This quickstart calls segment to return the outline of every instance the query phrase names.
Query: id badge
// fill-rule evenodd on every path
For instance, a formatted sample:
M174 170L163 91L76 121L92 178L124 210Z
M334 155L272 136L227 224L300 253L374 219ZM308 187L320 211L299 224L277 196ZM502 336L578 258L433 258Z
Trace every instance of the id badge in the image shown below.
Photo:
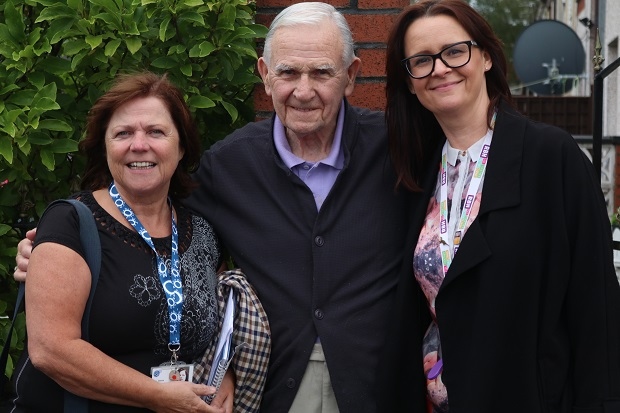
M155 381L163 383L177 381L192 381L194 370L194 364L176 363L178 364L170 365L171 364L157 366L151 368L151 376Z

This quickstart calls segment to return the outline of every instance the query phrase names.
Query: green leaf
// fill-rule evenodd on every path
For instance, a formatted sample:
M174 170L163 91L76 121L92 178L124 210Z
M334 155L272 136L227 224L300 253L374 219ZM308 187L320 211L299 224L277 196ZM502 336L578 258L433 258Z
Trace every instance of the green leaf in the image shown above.
M42 164L50 171L53 171L55 167L55 163L54 154L48 150L42 149L40 152L41 160Z
M7 102L14 104L18 106L27 106L31 104L34 98L36 92L31 89L27 90L21 90L15 93L8 98Z
M15 109L7 112L4 112L3 115L4 119L8 121L9 122L13 123L17 120L19 116L23 114L23 110L19 109ZM27 110L29 108L25 106L23 109Z
M63 37L67 36L74 24L76 19L72 17L62 17L52 21L46 33L46 36L49 40L49 44L55 44L59 42Z
M246 72L236 71L234 76L232 80L233 84L240 85L250 85L262 82L261 78L252 73Z
M49 54L52 50L51 44L50 44L48 39L43 39L39 44L38 46L33 46L34 54L35 52L36 56L41 56L45 54Z
M42 28L38 27L34 27L31 32L27 35L27 43L31 45L35 45L41 38Z
M77 17L76 12L69 7L59 2L53 2L56 3L51 6L44 8L35 21L35 23L39 23L45 21L55 21L62 18L69 18L76 19Z
M167 36L170 36L169 31L169 25L171 20L171 16L166 16L162 21L160 24L159 29L159 38L161 42L166 41L169 37Z
M231 50L233 50L239 54L248 56L254 59L258 58L255 47L252 45L246 43L242 43L238 41L235 41L231 46Z
M10 46L6 49L14 49L18 47L19 46L15 39L13 39L10 33L9 27L5 24L4 23L0 23L0 37L4 41L2 42L11 43L6 46Z
M13 123L9 123L2 126L0 127L0 131L5 133L11 137L14 138L16 137L16 133L17 131L14 124ZM0 138L0 146L5 140L8 141L8 139L6 139ZM0 150L0 154L2 152L1 148ZM6 155L5 158L6 160Z
M81 13L83 10L83 0L67 0L67 5L72 9L77 11L77 13Z
M186 76L189 77L191 77L193 72L192 69L192 65L190 64L185 64L180 67L181 72Z
M92 17L97 20L100 20L103 25L112 25L115 30L122 31L123 29L121 20L117 14L109 13L100 13Z
M196 45L190 49L189 54L190 57L196 57L201 58L207 56L216 49L214 45L208 41L204 41L197 45Z
M234 122L237 120L238 116L238 111L235 106L225 101L222 101L221 103L230 116L232 121Z
M55 139L49 146L50 150L51 150L55 153L68 153L77 152L78 148L78 142L70 139Z
M238 27L234 30L234 34L232 38L233 39L244 39L253 38L256 36L255 32L251 29L247 27Z
M20 88L18 85L14 84L10 84L1 89L0 92L0 96L6 95L5 94L17 89L21 89Z
M22 60L22 59L26 60L31 59L36 55L32 46L29 45L25 47L18 53L14 53L13 56L14 60Z
M197 108L204 109L210 108L215 106L215 103L210 99L204 96L196 95L192 96L188 99L188 105L191 107Z
M21 42L25 41L26 36L25 35L26 30L25 29L24 20L22 15L20 12L22 7L17 8L12 0L7 0L4 5L4 21L6 22L8 30L10 34L17 42Z
M44 60L38 63L37 66L39 69L49 73L55 74L63 76L70 72L71 64L69 60L52 56L49 56Z
M77 54L81 51L89 48L89 44L83 39L79 38L72 39L68 39L63 42L63 51L66 56L72 56Z
M8 232L12 230L12 227L8 225L2 224L0 224L0 236L7 234Z
M57 90L57 88L56 83L52 82L38 90L33 99L34 102L38 99L45 97L49 98L53 100L56 98Z
M36 129L38 128L40 119L40 116L43 112L39 110L30 110L28 113L28 124L31 128Z
M255 24L251 24L244 27L251 29L254 32L256 37L259 38L265 38L268 32L268 27L267 27L263 25Z
M183 0L181 3L186 6L189 7L198 7L204 5L204 1L202 0Z
M113 56L116 52L117 48L119 47L121 43L121 39L115 39L113 40L112 40L106 44L104 54L108 57Z
M190 22L196 23L201 26L205 25L204 17L195 11L192 10L181 13L179 16L179 22L185 23L185 21Z
M54 140L47 134L39 131L34 131L28 134L28 140L31 144L36 145L42 146L52 144L50 143Z
M30 3L34 3L43 5L43 6L47 7L55 5L55 4L59 2L56 0L31 0ZM27 0L24 2L29 5L29 1Z
M33 109L36 109L42 111L48 111L60 109L60 106L53 100L49 98L45 97L33 103Z
M177 66L179 62L175 59L168 57L160 57L156 59L151 63L151 66L162 69L170 69Z
M97 48L102 42L103 37L100 35L92 36L94 35L89 35L85 37L85 42L93 49Z
M83 59L89 54L90 50L82 50L82 51L74 55L71 61L71 70L72 72L76 70L80 65Z
M175 54L181 54L185 53L186 49L185 45L174 45L170 47L167 53L168 56Z
M234 30L234 23L236 16L236 10L234 6L230 4L225 4L221 13L219 14L217 24L218 29L230 30Z
M125 14L123 15L122 16L122 22L124 29L121 33L126 34L137 36L141 35L138 29L137 22L136 22L134 14Z
M142 46L142 43L139 37L131 37L129 38L125 38L125 42L127 46L127 47L131 54L134 54L140 50Z
M114 1L110 0L89 0L90 3L101 6L107 10L112 13L118 13L121 11L117 4Z
M0 154L7 162L12 163L13 161L13 154L12 139L8 139L5 137L0 137Z
M73 129L70 125L63 121L58 119L45 119L40 122L39 129L51 130L54 131L69 132L73 130Z

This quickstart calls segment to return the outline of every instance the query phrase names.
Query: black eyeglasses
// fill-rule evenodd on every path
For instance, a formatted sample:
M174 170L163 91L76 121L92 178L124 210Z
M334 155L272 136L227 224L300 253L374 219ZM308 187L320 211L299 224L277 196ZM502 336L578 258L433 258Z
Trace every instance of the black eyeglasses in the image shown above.
M472 40L459 42L445 48L436 54L419 54L403 59L402 62L410 77L416 79L420 79L428 76L433 72L436 60L440 59L444 65L450 68L458 68L467 64L471 58L471 47L474 46L478 47L478 44Z

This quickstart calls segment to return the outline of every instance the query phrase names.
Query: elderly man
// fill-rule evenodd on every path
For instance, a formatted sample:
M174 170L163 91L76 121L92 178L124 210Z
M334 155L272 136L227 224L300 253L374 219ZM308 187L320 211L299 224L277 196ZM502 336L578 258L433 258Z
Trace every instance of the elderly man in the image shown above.
M272 22L258 66L266 91L273 101L275 115L270 119L244 126L205 152L195 176L200 185L186 204L210 221L235 261L256 289L269 318L272 331L272 352L261 411L268 413L289 412L297 413L332 412L353 413L381 411L376 405L375 380L379 352L386 338L385 327L394 293L405 240L406 200L394 190L395 179L389 159L383 114L349 106L346 99L352 92L361 61L354 54L351 32L343 16L329 4L309 2L293 5L283 10Z

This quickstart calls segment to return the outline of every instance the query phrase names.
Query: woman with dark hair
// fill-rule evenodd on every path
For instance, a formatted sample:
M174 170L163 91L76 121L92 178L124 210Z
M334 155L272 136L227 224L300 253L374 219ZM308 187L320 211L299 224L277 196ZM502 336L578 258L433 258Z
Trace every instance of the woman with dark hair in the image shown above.
M96 222L101 246L101 269L90 312L89 342L83 341L80 324L90 289L91 276L80 240L77 212L70 204L56 204L47 209L39 224L28 270L26 293L28 347L16 369L14 412L63 412L64 389L87 399L90 412L232 412L234 384L231 372L227 373L224 384L212 406L202 400L216 389L189 381L158 380L162 377L177 377L181 366L193 370L192 363L200 359L216 334L218 326L217 273L222 261L218 240L210 224L182 206L180 200L188 195L193 186L190 173L200 160L199 138L182 93L163 76L147 73L121 76L94 105L89 114L86 136L79 146L88 158L81 191L73 195L91 210Z
M387 122L390 150L398 177L397 186L413 192L419 201L414 212L394 317L393 339L388 344L379 382L384 384L382 411L423 411L426 398L433 412L467 413L604 412L620 412L620 288L613 268L611 228L603 196L591 163L568 133L557 128L529 120L513 110L506 74L506 62L499 40L485 20L464 0L422 0L407 7L398 17L389 37L387 49Z

